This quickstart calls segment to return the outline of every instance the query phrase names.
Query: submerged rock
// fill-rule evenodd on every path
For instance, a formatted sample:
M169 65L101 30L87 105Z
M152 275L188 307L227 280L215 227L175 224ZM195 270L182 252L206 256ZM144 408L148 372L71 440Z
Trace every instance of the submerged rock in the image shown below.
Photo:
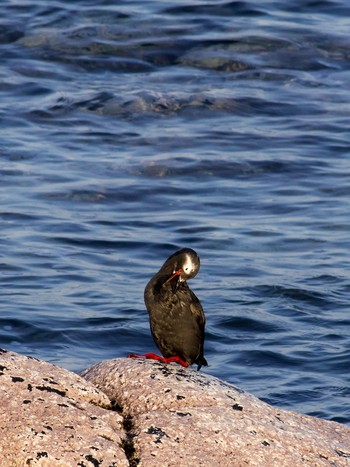
M83 371L80 376L51 364L7 351L0 351L0 392L1 400L0 423L0 466L110 466L178 466L236 466L282 467L321 466L344 467L350 465L350 428L340 424L274 408L239 389L216 378L174 365L164 365L156 362L121 358L101 363Z

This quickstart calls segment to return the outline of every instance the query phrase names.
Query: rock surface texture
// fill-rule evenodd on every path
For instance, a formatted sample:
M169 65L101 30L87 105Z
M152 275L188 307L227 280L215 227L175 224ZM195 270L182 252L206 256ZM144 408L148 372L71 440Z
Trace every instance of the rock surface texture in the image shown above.
M330 466L335 467L350 466L350 429L340 424L274 408L233 386L214 377L176 366L137 360L117 359L100 363L81 373L85 378L102 390L121 408L124 420L128 420L129 460L131 465L155 466L230 466L237 467L250 466L265 467Z
M101 363L81 372L84 378L51 364L10 352L0 350L0 467L31 466L77 466L82 467L113 466L176 467L219 466L295 467L302 466L324 466L341 467L350 466L350 428L344 425L273 408L254 397L229 384L191 369L149 361L125 359L117 359Z
M11 352L0 350L0 467L31 466L37 465L44 466L84 467L99 466L130 466L124 452L122 440L124 434L122 417L109 409L111 405L107 396L77 375L54 365L29 357L22 356Z

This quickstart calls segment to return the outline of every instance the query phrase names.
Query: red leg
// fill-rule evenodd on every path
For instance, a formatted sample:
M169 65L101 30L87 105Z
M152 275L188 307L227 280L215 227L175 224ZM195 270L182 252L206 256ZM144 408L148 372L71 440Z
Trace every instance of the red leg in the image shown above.
M189 364L177 356L167 358L159 356L153 353L148 353L139 355L135 354L129 354L128 357L129 358L153 359L154 360L159 361L166 364L174 362L179 364L184 367L188 367L190 365Z
M179 364L184 367L188 367L189 365L190 364L186 362L179 357L177 356L173 356L175 357L163 358L163 362L166 363L170 363L174 362Z
M164 358L153 353L147 353L145 354L138 355L136 354L132 354L128 355L128 358L133 358L148 359L152 359L154 360L163 362Z

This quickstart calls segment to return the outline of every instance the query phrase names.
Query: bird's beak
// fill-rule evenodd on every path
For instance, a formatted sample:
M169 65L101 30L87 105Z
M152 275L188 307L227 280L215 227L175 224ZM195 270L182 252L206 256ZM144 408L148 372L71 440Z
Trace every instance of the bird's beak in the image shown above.
M173 293L176 293L179 284L181 273L182 275L183 271L182 269L179 269L173 273L165 282L166 283L173 281L171 285L172 287ZM172 280L176 278L176 280L174 281Z

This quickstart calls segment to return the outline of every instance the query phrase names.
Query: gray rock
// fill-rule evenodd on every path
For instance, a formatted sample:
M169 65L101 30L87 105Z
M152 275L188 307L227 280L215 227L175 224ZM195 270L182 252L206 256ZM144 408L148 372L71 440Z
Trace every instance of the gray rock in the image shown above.
M233 386L213 377L174 365L165 365L152 361L117 359L100 363L82 372L84 378L54 365L10 352L0 351L0 467L31 466L76 466L83 467L98 466L189 467L206 466L311 467L324 466L341 467L350 466L350 427L274 408Z
M31 466L79 466L84 467L97 466L129 466L123 447L124 434L122 416L110 410L111 404L107 396L76 374L39 360L0 350L0 398L1 402L0 419L0 467Z
M335 467L350 466L350 429L340 424L274 408L237 388L214 377L176 366L138 360L117 359L103 362L84 371L82 375L103 391L122 408L124 419L128 421L128 434L133 453L129 458L131 465L136 465L139 460L143 466L224 466L294 467L303 466L330 466Z

